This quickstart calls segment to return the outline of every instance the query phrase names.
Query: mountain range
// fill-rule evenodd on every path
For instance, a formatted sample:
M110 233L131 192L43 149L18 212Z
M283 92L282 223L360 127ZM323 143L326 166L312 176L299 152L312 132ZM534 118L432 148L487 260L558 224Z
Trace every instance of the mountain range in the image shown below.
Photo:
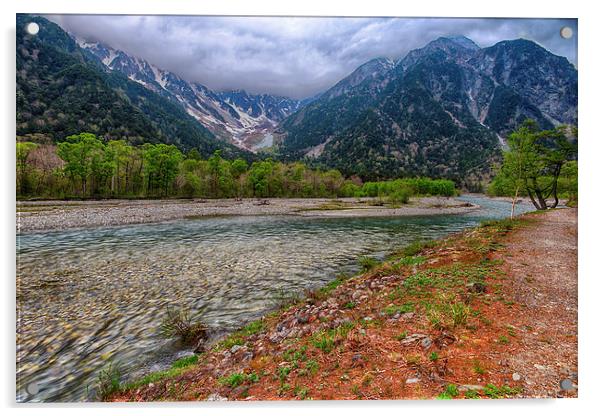
M93 43L74 37L79 46L95 55L103 65L112 70L126 75L129 79L139 83L154 92L182 106L186 112L197 120L217 137L245 149L253 151L260 147L265 135L273 131L280 121L300 108L306 102L267 94L253 95L241 90L216 92L199 83L189 82L171 72L160 69L147 61L112 48L97 42Z
M316 100L284 120L279 127L277 138L283 158L292 159L309 157L327 166L339 168L344 174L358 174L365 178L373 178L422 175L451 178L462 181L474 173L477 181L504 144L504 137L526 118L535 119L543 129L560 124L577 124L577 70L567 59L554 55L535 43L524 39L500 42L488 48L481 48L466 37L437 38L422 48L414 50L396 62L382 58L367 62Z
M200 83L187 81L144 60L98 42L90 42L66 33L57 25L39 16L17 15L17 28L35 20L42 28L34 37L17 30L17 135L43 133L58 141L66 135L85 130L110 138L121 137L134 143L151 142L174 143L184 150L195 148L205 155L219 148L227 155L241 155L250 159L261 157L260 149L271 148L270 155L285 160L303 160L316 166L340 169L346 176L355 174L367 179L422 175L451 178L464 183L487 177L491 161L498 158L506 136L525 118L535 119L542 128L577 123L577 70L567 59L553 54L534 42L522 39L504 41L483 49L466 37L441 37L395 61L380 57L365 63L329 89L315 96L300 100L266 94L250 94L242 90L214 91Z

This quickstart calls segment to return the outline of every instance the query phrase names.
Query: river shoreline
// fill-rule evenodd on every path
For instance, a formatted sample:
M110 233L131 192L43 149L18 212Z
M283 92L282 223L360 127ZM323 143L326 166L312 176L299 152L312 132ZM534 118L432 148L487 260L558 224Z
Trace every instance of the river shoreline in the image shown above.
M181 200L111 200L87 201L18 201L16 207L17 214L16 229L17 233L52 231L148 223L156 223L182 219L217 216L297 215L307 217L373 217L396 216L422 216L467 213L480 207L452 197L418 197L411 199L409 204L396 207L376 206L376 198L311 198L303 199L297 198L237 199L219 199L207 200L203 199Z
M18 238L18 298L23 330L19 335L19 361L22 385L47 374L54 382L36 401L81 400L85 393L78 386L93 386L96 382L95 375L109 357L122 365L123 374L134 380L150 372L163 370L184 352L156 335L166 304L183 305L193 312L203 309L203 321L211 328L229 332L271 310L283 294L303 294L329 283L342 273L349 275L357 272L357 259L365 255L379 259L416 241L445 237L486 220L504 218L510 212L509 203L464 194L457 202L482 207L465 214L363 218L305 218L316 210L314 200L296 215L220 216L187 221L178 220L151 224L21 234ZM344 201L325 200L326 206L318 206L318 213L333 214ZM50 314L40 315L39 305L45 305ZM68 362L60 367L52 363ZM519 212L529 208L524 203ZM35 346L38 355L30 353ZM401 209L416 207L415 203ZM23 400L31 399L24 393Z
M577 346L576 235L577 213L574 208L546 212L542 215L528 214L511 223L504 221L493 222L439 240L406 253L396 268L393 259L357 276L311 293L308 298L263 318L203 353L189 365L146 377L109 393L104 399L112 401L147 401L306 400L465 398L540 398L577 397ZM567 312L564 316L558 317L553 306L560 303ZM459 305L467 311L466 315L449 314ZM567 380L570 388L560 388L557 380ZM541 273L530 275L534 267Z

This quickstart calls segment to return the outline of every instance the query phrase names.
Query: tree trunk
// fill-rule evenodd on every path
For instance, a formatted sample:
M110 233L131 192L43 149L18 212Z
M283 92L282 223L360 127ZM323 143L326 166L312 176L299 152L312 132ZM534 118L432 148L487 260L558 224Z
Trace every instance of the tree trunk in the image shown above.
M532 203L536 208L538 210L542 210L543 208L538 205L538 203L533 196L532 192L530 188L527 188L528 195Z
M553 204L550 207L551 209L556 208L559 202L557 194L557 188L558 180L560 173L562 165L560 164L556 166L554 173L554 177L551 192L552 196L554 200Z
M516 187L516 189L514 197L512 201L511 215L510 217L511 221L514 217L515 207L518 196L519 191L519 187Z

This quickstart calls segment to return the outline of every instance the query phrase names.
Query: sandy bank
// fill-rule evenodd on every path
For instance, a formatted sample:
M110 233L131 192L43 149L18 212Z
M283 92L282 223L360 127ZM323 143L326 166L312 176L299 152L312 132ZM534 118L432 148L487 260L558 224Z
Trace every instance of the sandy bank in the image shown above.
M477 208L455 198L433 197L413 198L409 204L396 208L373 205L374 199L370 198L357 199L353 198L330 199L326 198L312 199L245 199L241 200L229 199L205 200L114 200L92 201L17 201L17 233L95 227L161 222L179 219L221 215L297 215L315 217L359 217L433 215L465 213Z

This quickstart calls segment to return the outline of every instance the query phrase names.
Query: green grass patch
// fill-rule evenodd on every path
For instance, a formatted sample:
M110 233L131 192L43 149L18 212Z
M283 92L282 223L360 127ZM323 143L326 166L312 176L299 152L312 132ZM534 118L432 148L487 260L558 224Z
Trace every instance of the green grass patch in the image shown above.
M308 360L305 364L305 369L312 375L318 374L317 373L319 369L319 364L314 360Z
M261 320L257 320L248 324L244 327L237 331L233 333L217 344L214 348L214 350L220 350L229 349L236 345L244 345L247 337L257 334L264 330L265 328L264 322Z
M134 389L169 378L177 377L191 367L197 364L199 360L199 355L195 354L174 361L170 369L151 373L135 381L125 384L122 388L122 390L129 390Z
M437 246L438 242L434 240L425 241L421 240L417 240L405 247L401 250L401 254L405 257L410 257L415 256L420 253L424 250L428 248L433 248Z
M308 388L304 387L296 386L293 391L296 397L300 399L300 400L304 400L308 398L308 394L309 392Z
M389 306L384 309L384 313L388 315L388 316L392 316L398 313L402 314L414 311L414 304L410 302L399 305L395 305Z
M443 392L438 395L436 399L441 399L446 400L453 399L459 396L459 391L456 385L450 384L448 384Z
M354 323L348 322L350 323L345 323L333 329L320 331L312 336L311 341L312 345L317 348L326 353L328 353L332 351L337 341L341 340L346 337L350 330L355 326Z
M476 374L480 375L484 375L486 373L486 369L483 366L479 360L474 360L473 365L473 370Z
M181 358L177 360L172 364L172 368L174 369L178 369L188 367L198 363L198 355L194 354L189 356Z
M408 256L401 258L396 264L396 265L401 266L410 266L419 265L423 264L426 260L426 257L422 256Z
M469 389L464 393L464 397L467 399L480 399L480 395L479 395L478 391Z
M307 346L303 346L298 349L289 349L283 353L283 357L285 361L292 363L293 368L298 368L300 362L303 362L307 360L306 349L307 351Z
M241 372L242 373L233 373L227 376L222 377L218 379L218 383L221 385L230 387L235 388L247 382L252 383L259 381L259 376L255 373L246 374Z
M486 396L492 399L496 399L513 396L521 392L521 388L513 388L506 385L499 387L492 384L487 384L484 389L483 392Z

